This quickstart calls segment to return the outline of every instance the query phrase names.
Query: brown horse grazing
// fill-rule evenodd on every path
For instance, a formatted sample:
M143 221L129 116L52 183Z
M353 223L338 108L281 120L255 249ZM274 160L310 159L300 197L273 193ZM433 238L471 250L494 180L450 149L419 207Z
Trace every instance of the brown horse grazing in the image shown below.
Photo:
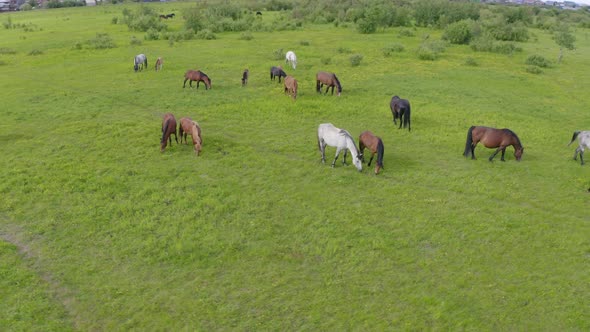
M524 149L517 135L509 129L499 129L481 126L472 126L468 129L466 144L464 152L464 157L472 156L472 159L476 159L474 154L474 150L478 142L482 142L486 148L497 148L495 152L489 157L489 161L492 161L496 154L501 151L501 161L505 161L504 156L506 147L512 145L515 150L514 154L517 161L520 161L523 153Z
M211 88L211 80L206 74L199 70L189 70L184 74L185 80L184 78L183 88L184 88L187 80L191 80L189 82L189 86L192 87L192 83L193 81L197 81L197 90L200 82L204 82L206 89L206 90Z
M338 94L336 95L340 96L342 91L341 85L338 79L334 73L330 73L321 71L316 74L316 89L318 93L321 93L321 90L324 84L327 86L326 90L323 94L327 94L328 90L332 88L331 94L333 95L334 91L334 87L337 87Z
M163 65L163 61L162 57L158 57L157 61L156 59L155 67L155 71L157 71L161 70Z
M393 115L393 121L396 125L396 119L400 118L400 124L398 129L402 129L402 120L403 122L403 128L408 127L408 130L411 131L410 121L411 109L409 101L405 99L401 99L401 98L397 96L393 96L390 102L390 108Z
M163 152L167 145L168 140L171 146L172 143L171 135L174 134L176 141L178 145L177 131L176 126L177 125L175 117L172 113L165 113L162 124L162 129L161 148L161 152Z
M287 76L284 81L284 90L285 94L287 94L291 95L294 100L296 100L297 92L298 84L297 86L297 81L294 77L290 76Z
M181 137L181 145L184 138L185 144L188 144L187 135L190 134L193 142L195 153L199 156L201 151L202 145L201 129L197 122L187 117L184 117L180 119L179 133Z
M248 80L249 72L249 70L247 69L245 69L242 76L242 87L246 85Z
M369 148L371 152L371 157L369 161L368 166L370 166L376 152L377 154L377 159L375 168L374 173L378 174L383 167L383 160L384 148L383 143L380 137L376 136L370 131L365 131L360 134L359 139L359 149L361 156L362 161L364 162L364 149Z

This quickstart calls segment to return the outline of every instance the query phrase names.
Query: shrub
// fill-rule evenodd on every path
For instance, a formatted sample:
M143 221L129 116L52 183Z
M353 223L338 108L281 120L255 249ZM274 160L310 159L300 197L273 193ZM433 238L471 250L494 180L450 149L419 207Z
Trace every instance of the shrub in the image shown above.
M359 66L361 62L363 59L363 55L361 54L354 54L350 56L350 61L352 66Z
M417 51L418 58L422 60L428 60L432 61L437 59L446 49L445 43L441 41L428 41L426 40L422 42Z
M471 26L474 23L470 20L463 20L448 25L445 30L443 35L443 39L448 40L452 44L468 44L472 37Z
M377 25L375 21L371 19L359 19L357 22L357 31L363 34L370 34L376 32L377 28Z
M525 64L532 66L538 66L536 67L546 68L551 67L551 61L550 61L542 56L538 55L531 55L526 59Z
M474 59L470 57L469 57L465 59L465 63L464 64L468 66L479 66L479 63Z
M415 36L415 34L413 30L405 28L399 30L397 36L400 37L411 37Z
M196 38L199 39L212 40L217 38L216 36L211 30L207 29L203 29L203 30L197 32L196 34Z
M111 23L112 24L116 24L114 25L118 24L119 18L116 16L112 18Z
M254 38L250 32L242 32L239 38L241 40L252 40Z
M132 36L130 40L130 45L141 45L142 43L142 41L134 36Z
M301 42L300 40L300 45L305 46L309 46L310 44L311 43L307 40L302 40Z
M45 52L42 51L37 49L34 49L32 50L27 54L31 56L41 55Z
M127 25L130 30L135 31L140 31L145 32L150 29L154 29L158 31L166 30L167 26L159 20L159 16L154 10L149 7L141 6L134 12L132 12L126 8L122 12L124 17L123 20Z
M471 41L470 46L474 51L487 52L497 53L504 54L513 54L511 53L522 51L522 49L514 44L515 43L494 41L494 40L486 36L482 36Z
M1 47L0 50L0 54L16 54L16 51L12 49L4 47Z
M284 59L285 55L282 48L281 49L277 49L273 51L273 59L276 60L280 60Z
M535 66L528 66L524 69L529 73L534 74L540 74L544 72L539 68L540 67Z
M80 41L76 42L73 46L72 49L80 50L84 47L83 46L82 42L78 42Z
M327 57L322 57L321 59L321 63L325 65L329 65L331 63L332 59L333 58Z
M106 33L97 33L95 38L92 39L88 41L89 47L96 49L102 49L115 48L116 46L115 42L113 40L111 36Z
M11 16L8 16L6 22L3 22L3 25L5 29L11 29L13 26Z
M22 4L19 8L20 11L29 11L33 9L33 8L29 3L26 3Z
M343 54L348 54L352 53L352 50L349 48L343 47L339 47L337 50L338 53Z
M151 29L148 29L144 37L145 40L157 40L160 38L160 34L159 31L153 28L149 28Z
M383 52L384 56L390 56L391 54L400 52L404 51L405 47L402 44L398 43L393 43L383 48Z

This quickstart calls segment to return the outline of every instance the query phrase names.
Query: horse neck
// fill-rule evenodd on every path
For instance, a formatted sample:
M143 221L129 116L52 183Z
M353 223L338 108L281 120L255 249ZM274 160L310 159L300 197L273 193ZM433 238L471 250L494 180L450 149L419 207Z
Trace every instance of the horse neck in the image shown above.
M356 145L354 142L354 141L351 136L347 135L346 136L346 143L347 147L350 151L353 158L357 158L357 157L359 153Z

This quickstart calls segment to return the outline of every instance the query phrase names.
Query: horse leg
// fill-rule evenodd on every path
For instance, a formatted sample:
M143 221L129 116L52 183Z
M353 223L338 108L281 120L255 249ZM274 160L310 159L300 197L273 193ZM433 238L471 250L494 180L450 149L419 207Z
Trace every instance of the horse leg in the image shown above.
M505 146L504 148L501 146L499 147L498 147L494 153L489 157L489 159L490 163L493 159L498 153L499 152L504 149L505 149Z
M399 129L403 128L402 127L403 122L403 118L405 113L403 112L404 111L400 112L398 116L399 116L400 124L398 128Z
M335 166L336 161L340 153L341 149L341 148L338 147L336 151L335 157L332 164L331 165L332 168L336 167Z
M323 139L319 139L319 145L321 156L321 160L324 165L325 163L325 149L326 145Z
M474 152L476 144L477 144L477 142L473 142L471 146L471 152L472 158L470 159L474 160L476 159L475 156Z
M373 151L371 154L371 157L369 161L368 166L370 166L375 154Z
M583 157L584 149L581 150L579 156L580 154L581 165L584 165Z
M502 148L501 158L501 162L502 161L504 162L505 160L504 158L505 154L506 146L503 150Z
M343 165L347 165L346 161L346 157L347 155L348 149L345 149L344 152L343 163L342 161Z

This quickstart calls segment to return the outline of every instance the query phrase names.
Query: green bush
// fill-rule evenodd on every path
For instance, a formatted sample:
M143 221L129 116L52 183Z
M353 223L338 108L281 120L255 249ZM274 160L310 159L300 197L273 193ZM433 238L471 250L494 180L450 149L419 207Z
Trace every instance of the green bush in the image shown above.
M453 23L449 24L445 29L443 36L443 39L448 40L452 44L468 44L472 37L471 26L474 22L470 20L463 20Z
M20 11L29 11L33 9L33 8L29 3L26 3L22 4L19 8Z
M282 47L281 49L278 49L274 50L272 56L274 60L283 60L285 56L285 52L284 54Z
M485 36L481 36L481 37L473 39L470 43L470 47L475 51L496 53L503 54L510 54L522 51L522 48L517 46L513 43L496 41L489 37Z
M130 40L130 45L141 45L142 43L142 41L134 36L132 36Z
M152 8L144 6L140 6L135 12L131 12L129 9L125 8L122 13L123 13L123 22L125 22L130 30L135 31L147 32L148 30L153 29L160 31L166 30L167 26L159 20L159 15Z
M352 53L352 50L350 48L344 47L339 47L337 50L338 53L343 54L348 54Z
M321 63L325 65L327 65L331 64L332 60L332 58L328 57L322 57L321 59Z
M89 47L91 48L98 49L102 49L115 48L116 46L115 42L113 40L111 36L106 33L97 33L95 38L88 40Z
M383 48L383 55L385 56L389 56L395 53L403 52L405 49L405 48L402 44L398 43L393 43Z
M528 66L524 69L529 73L534 74L539 74L543 73L543 70L536 66Z
M303 46L309 46L310 44L311 43L307 40L302 40L301 42L300 40L300 45Z
M116 16L112 18L111 23L112 24L116 24L114 25L118 24L119 18Z
M211 30L207 29L205 29L198 31L195 36L198 39L213 40L217 38L216 36Z
M145 40L156 40L160 39L160 35L159 31L153 28L149 28L151 29L148 29L144 37Z
M27 54L31 56L41 55L45 52L42 51L37 49L34 49L32 50Z
M526 59L525 64L532 66L538 66L536 67L546 68L551 67L552 63L547 59L542 56L538 55L531 55Z
M363 55L361 54L354 54L350 56L350 61L352 66L359 66L361 62L363 59Z
M0 47L0 54L16 54L16 51L12 49L4 47Z
M376 22L371 19L359 19L357 22L357 31L364 34L370 34L376 32L377 28L377 26Z
M428 60L433 61L440 57L440 55L446 50L446 46L444 42L440 41L430 41L426 40L422 42L417 51L417 55L419 59L424 60Z
M479 64L476 60L471 57L467 57L465 60L464 64L468 66L475 66L473 67L479 66Z
M239 38L237 39L244 40L252 40L254 38L250 32L242 32Z
M405 28L403 28L399 30L397 34L398 37L411 37L415 36L415 34L413 30Z

